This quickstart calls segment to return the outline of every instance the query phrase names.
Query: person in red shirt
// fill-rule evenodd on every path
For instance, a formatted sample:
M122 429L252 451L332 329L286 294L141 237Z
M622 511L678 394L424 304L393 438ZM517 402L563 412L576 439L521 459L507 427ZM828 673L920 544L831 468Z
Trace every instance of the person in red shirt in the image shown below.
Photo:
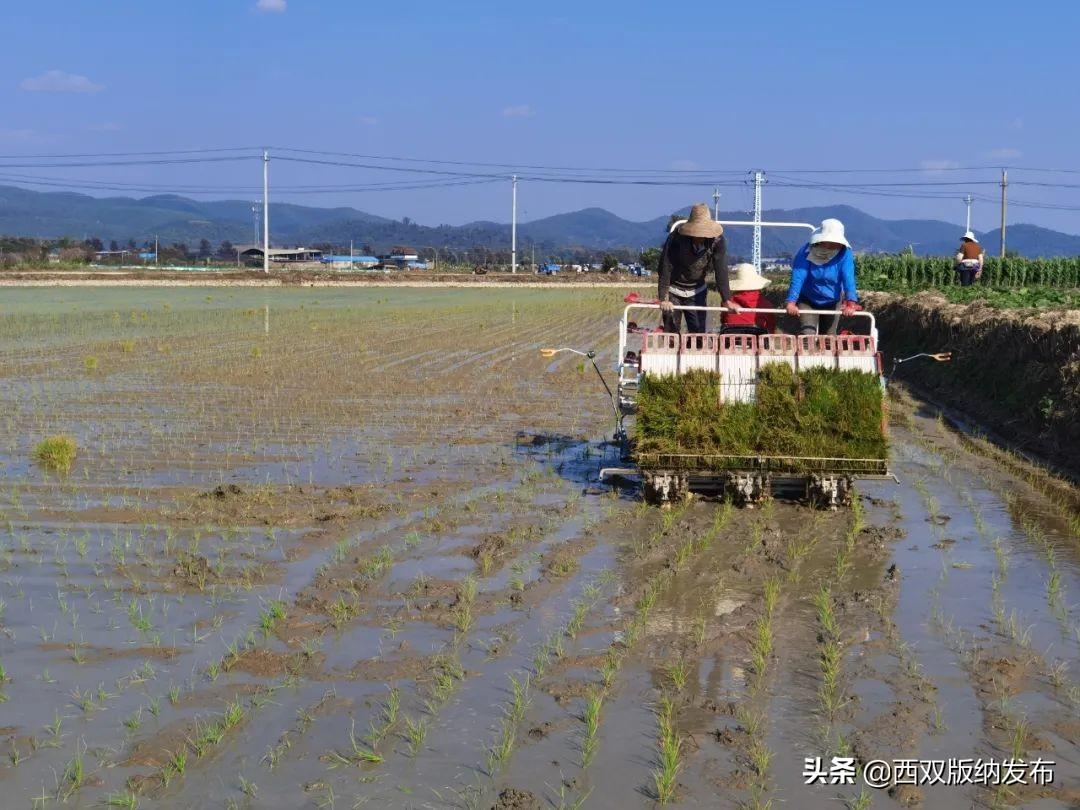
M771 282L759 274L753 264L741 263L731 269L729 282L733 302L743 308L756 308L775 309L778 305L762 292ZM723 312L721 333L764 334L775 332L776 327L776 314L741 312Z

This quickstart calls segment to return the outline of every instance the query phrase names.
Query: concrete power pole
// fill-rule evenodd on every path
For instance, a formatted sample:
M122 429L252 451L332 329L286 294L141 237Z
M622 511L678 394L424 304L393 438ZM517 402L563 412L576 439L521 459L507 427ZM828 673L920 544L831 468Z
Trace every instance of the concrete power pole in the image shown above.
M517 176L512 174L512 232L511 236L512 240L511 249L512 257L512 273L516 273L517 262L516 257L516 228L517 206Z
M1007 198L1006 194L1007 184L1007 170L1003 169L1000 183L1001 189L1000 233L1000 257L1004 258L1006 254L1006 218Z
M712 197L714 201L714 220L719 220L719 202L721 195L719 191L718 187L714 187L714 193Z
M264 168L263 177L263 244L264 254L263 267L264 273L269 273L269 252L270 248L269 235L269 209L268 204L269 182L268 178L269 166L269 155L268 150L264 150L263 155L263 164Z
M971 216L973 200L973 195L967 194L964 199L967 208L966 223L966 231L971 231Z
M762 270L761 240L761 227L758 223L762 222L762 186L764 182L764 173L760 171L754 171L754 220L752 255L752 261L758 273Z

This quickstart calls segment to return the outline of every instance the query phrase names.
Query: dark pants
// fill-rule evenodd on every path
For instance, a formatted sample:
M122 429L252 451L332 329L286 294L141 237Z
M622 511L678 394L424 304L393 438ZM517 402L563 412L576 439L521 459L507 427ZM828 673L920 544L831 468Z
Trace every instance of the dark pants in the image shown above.
M832 335L837 334L839 315L821 315L805 313L800 313L800 334L807 335L827 334ZM839 309L840 303L836 302L825 305L814 305L800 299L797 304L800 309L809 309L830 310Z
M685 316L687 333L706 333L706 312L691 310L686 311L676 310L670 313L663 313L662 318L663 328L665 332L677 333L681 331L681 325L682 317ZM680 297L669 292L667 300L677 306L691 305L696 306L706 306L708 293L707 288L691 297Z
M957 269L961 286L971 286L974 282L978 267L967 267L960 263L957 268Z

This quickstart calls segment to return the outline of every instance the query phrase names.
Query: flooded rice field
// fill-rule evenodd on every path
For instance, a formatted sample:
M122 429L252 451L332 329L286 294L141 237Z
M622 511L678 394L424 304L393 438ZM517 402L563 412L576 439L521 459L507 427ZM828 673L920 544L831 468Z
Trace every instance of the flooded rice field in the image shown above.
M853 509L829 513L775 500L754 511L700 498L663 511L640 504L635 492L599 487L595 474L612 456L610 407L593 373L574 356L540 357L541 346L596 348L603 368L611 367L621 295L601 290L9 290L0 304L0 805L7 807L435 808L832 807L1074 807L1080 804L1080 529L1073 502L1021 470L1003 468L918 402L900 396L893 404L892 465L901 482L863 482ZM60 432L74 438L79 454L67 475L52 474L32 460L38 441ZM916 779L896 764L880 789L878 761L929 760ZM1003 779L1006 760L1024 761L1023 780ZM960 770L955 781L933 771L935 760Z

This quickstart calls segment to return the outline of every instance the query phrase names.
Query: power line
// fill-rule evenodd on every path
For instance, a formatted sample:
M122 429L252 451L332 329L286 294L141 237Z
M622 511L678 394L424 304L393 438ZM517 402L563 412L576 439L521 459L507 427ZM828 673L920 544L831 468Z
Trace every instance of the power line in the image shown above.
M275 152L287 152L336 157L347 157L360 159L432 164L437 165L468 166L486 168L500 168L510 170L528 169L550 171L597 172L611 172L623 174L632 174L637 173L662 175L667 174L679 175L684 174L714 174L744 175L744 170L728 169L651 169L629 168L557 166L514 163L500 163L418 158L397 156L375 155L282 147L274 147Z
M181 158L120 161L73 162L59 163L6 163L0 164L0 169L7 168L69 168L158 165L174 165L204 163L214 163L248 161L260 159L256 156L239 155L224 157Z
M0 159L56 159L102 157L127 157L173 155L200 154L240 151L256 151L261 147L220 147L216 148L209 148L178 150L143 151L125 152L71 153L32 154L10 155L0 155Z

